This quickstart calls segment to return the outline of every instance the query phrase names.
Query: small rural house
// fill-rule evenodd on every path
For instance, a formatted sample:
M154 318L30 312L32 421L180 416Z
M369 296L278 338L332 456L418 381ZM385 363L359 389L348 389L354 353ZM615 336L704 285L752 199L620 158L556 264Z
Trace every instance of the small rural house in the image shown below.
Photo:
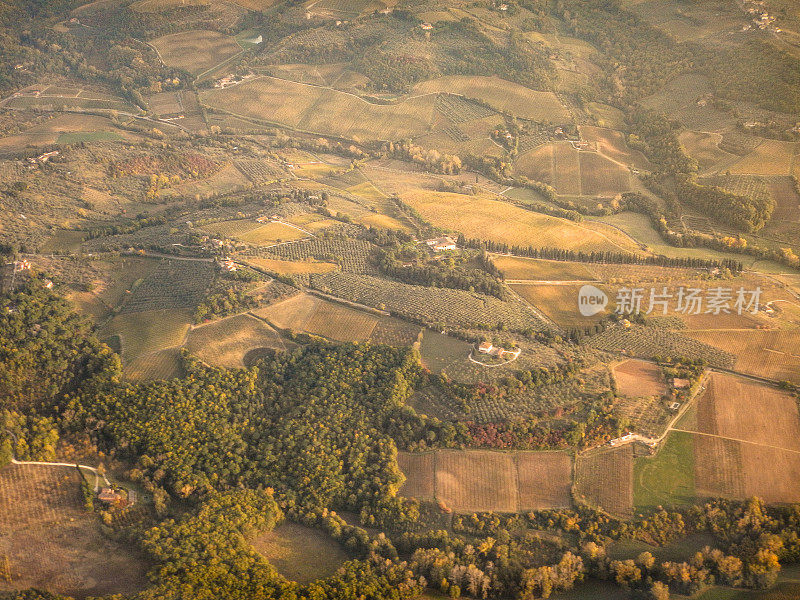
M115 490L109 487L103 487L97 497L99 501L110 504L115 504L123 500L123 496Z
M447 236L438 238L431 239L426 241L426 244L435 252L448 251L457 249L456 242L451 238Z
M490 342L484 341L479 345L478 350L480 353L485 354L489 354L492 350L494 345Z

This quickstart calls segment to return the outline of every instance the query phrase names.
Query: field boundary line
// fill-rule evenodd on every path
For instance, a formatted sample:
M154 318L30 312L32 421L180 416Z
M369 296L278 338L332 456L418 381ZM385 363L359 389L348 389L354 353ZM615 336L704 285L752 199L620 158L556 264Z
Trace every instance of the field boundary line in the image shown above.
M793 453L800 454L800 450L796 450L772 445L770 444L726 436L704 432L673 428L671 431L716 438L747 444Z

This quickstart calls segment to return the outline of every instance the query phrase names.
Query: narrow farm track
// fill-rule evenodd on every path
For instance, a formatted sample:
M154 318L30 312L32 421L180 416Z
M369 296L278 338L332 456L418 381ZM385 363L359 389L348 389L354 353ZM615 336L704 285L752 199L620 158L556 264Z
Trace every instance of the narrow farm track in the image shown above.
M768 444L737 438L715 434L675 428L672 428L667 431L681 432L689 434L722 439L736 442L746 444L768 448L796 454L800 454L800 450L789 449L784 447Z

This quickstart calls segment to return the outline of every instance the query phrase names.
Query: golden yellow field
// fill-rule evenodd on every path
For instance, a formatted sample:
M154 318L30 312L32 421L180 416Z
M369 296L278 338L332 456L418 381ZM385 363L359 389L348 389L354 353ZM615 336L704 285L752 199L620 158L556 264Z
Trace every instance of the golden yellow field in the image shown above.
M288 261L255 257L248 257L247 263L273 273L284 275L315 273L325 273L333 271L337 269L337 265L333 263L309 260L303 261Z
M356 140L393 140L420 135L426 131L433 118L434 96L410 98L388 105L372 104L354 95L326 88L267 77L260 77L225 89L213 89L201 93L201 100L207 105L233 113L252 117L306 131L343 137Z
M496 255L491 259L495 265L503 274L506 280L557 281L576 281L583 280L590 281L596 279L583 263L537 259L502 255Z
M273 222L262 224L250 219L238 219L240 220L225 221L203 225L198 228L213 235L235 238L248 243L259 245L273 244L284 241L290 241L310 237L306 233L296 228L281 223Z
M800 329L784 330L748 330L697 330L687 331L687 335L733 354L737 357L734 368L740 372L781 380L787 380L800 384Z
M792 175L792 165L794 157L798 152L799 145L795 143L766 139L755 150L730 167L729 171L733 174L782 175Z
M609 302L606 311L590 317L585 317L579 312L578 295L582 284L510 284L510 287L524 299L538 309L558 325L565 328L590 326L596 324L601 318L614 310L614 297L610 288L603 285L598 285L609 297Z
M452 93L479 100L498 110L531 120L559 123L570 121L570 114L553 92L535 91L518 84L495 77L453 75L422 82L415 86L412 94Z
M230 193L251 187L251 181L231 162L226 164L218 171L206 179L188 181L171 188L166 188L159 193L163 196L170 196L179 195L193 199L198 197L205 198L218 194Z
M623 396L634 397L659 396L665 393L666 389L662 372L658 365L645 361L630 359L616 365L612 370L618 393Z
M166 35L152 40L151 44L156 48L165 64L171 67L179 68L194 74L201 73L221 63L243 50L233 38L213 31L197 30L192 30Z
M552 247L583 251L600 250L635 252L638 248L633 240L611 227L598 223L577 223L526 210L505 202L493 199L487 195L470 196L461 194L415 190L401 195L402 199L422 214L422 216L437 226L453 229L462 233L468 238L477 238L515 245L532 245L536 247Z
M189 333L184 348L208 365L229 368L245 367L244 359L249 351L259 348L283 349L283 345L278 334L261 320L249 315L245 314L231 317L192 329Z
M366 312L354 309L337 303L324 300L310 294L300 294L288 299L252 312L280 328L321 336L338 341L367 341L378 322L378 317Z

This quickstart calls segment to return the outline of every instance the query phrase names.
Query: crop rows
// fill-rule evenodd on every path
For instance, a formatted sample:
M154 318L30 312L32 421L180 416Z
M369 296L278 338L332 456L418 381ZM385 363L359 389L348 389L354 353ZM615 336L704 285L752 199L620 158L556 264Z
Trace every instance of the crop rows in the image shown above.
M665 357L682 357L692 359L704 359L711 365L725 368L729 368L733 366L735 359L733 355L710 345L688 337L679 332L658 327L646 327L634 325L629 328L618 326L612 327L601 333L590 338L587 343L591 347L603 350L617 352L623 352L633 356L652 357L658 356Z
M760 177L748 175L731 175L729 176L711 178L710 182L714 185L722 188L731 193L751 198L761 203L767 203L770 195L767 183Z
M470 140L470 137L462 131L455 125L452 125L442 129L443 134L444 133L453 140L457 142L465 142Z
M434 107L454 123L461 123L490 116L495 113L493 110L459 96L447 94L439 94L436 98Z
M254 159L243 159L235 161L236 167L249 179L256 185L266 185L275 181L286 175L279 167L264 160Z
M439 327L493 329L504 326L510 330L520 331L545 329L545 324L528 305L521 301L505 302L492 297L460 290L427 287L405 284L374 277L343 272L336 272L323 275L311 275L311 285L324 292L370 306L384 309L413 321L431 324Z
M373 248L372 244L364 240L337 238L327 238L318 237L264 249L256 248L250 250L260 257L296 261L302 261L309 258L338 263L343 271L351 273L361 273L372 274L377 273L377 269L372 265L369 258Z
M197 305L202 299L213 277L213 271L210 263L198 261L163 260L158 266L134 291L121 310L122 313L140 312L150 310L181 308L191 308Z

